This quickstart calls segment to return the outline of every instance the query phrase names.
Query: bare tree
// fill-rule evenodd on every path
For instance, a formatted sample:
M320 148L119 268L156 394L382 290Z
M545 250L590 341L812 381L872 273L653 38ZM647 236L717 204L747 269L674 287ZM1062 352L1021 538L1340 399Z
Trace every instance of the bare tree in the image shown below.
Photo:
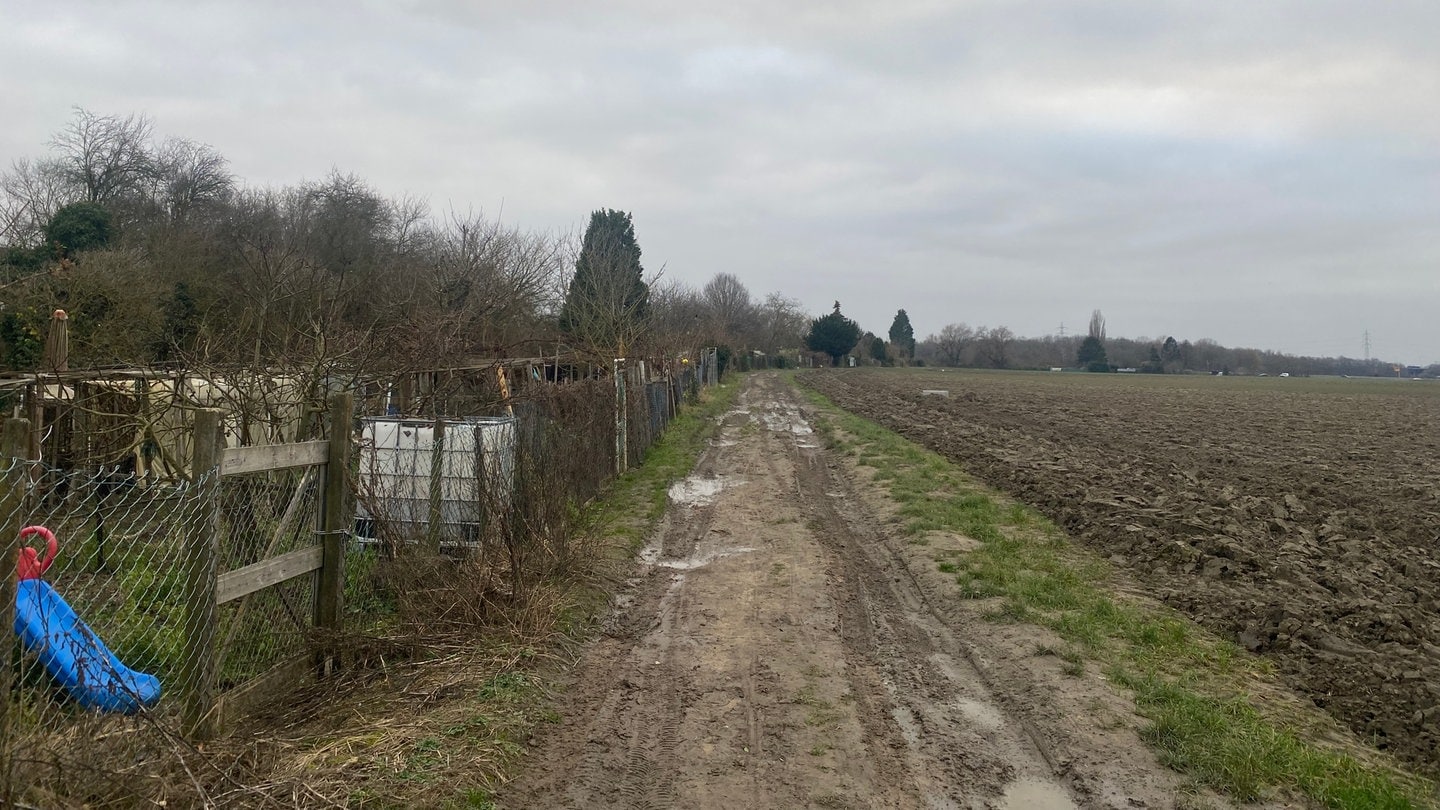
M749 291L737 276L729 273L719 273L706 284L702 292L703 298L709 310L713 335L717 342L735 345L743 344L755 325L754 309Z
M424 240L426 230L425 225L431 214L429 203L422 198L406 195L401 198L389 202L389 225L388 240L393 251L397 254L404 255L416 249ZM452 210L451 219L456 219Z
M1094 338L1103 343L1106 338L1106 321L1100 310L1096 309L1092 313L1089 324L1088 332L1088 336Z
M693 351L709 339L709 309L701 294L693 288L678 281L670 281L650 284L651 320L655 341L667 350Z
M1216 341L1208 338L1201 338L1193 342L1190 352L1190 359L1191 367L1211 372L1223 370L1227 363L1226 349Z
M788 298L777 291L768 295L760 309L762 336L762 349L772 355L786 349L797 349L803 346L810 324L810 319L799 300Z
M987 366L1002 370L1010 365L1010 349L1015 340L1015 334L1007 327L1000 326L990 329L978 329L980 350Z
M171 222L183 222L196 207L225 201L234 193L234 177L225 158L208 145L182 138L169 138L160 146L152 161L151 172L155 185L155 199L169 216Z
M65 178L79 190L81 199L93 202L107 202L124 193L137 190L153 172L153 162L149 144L152 127L150 119L142 115L116 116L100 116L78 107L71 123L52 138L49 144L58 151Z
M540 318L554 308L553 296L557 277L563 275L566 256L565 240L550 233L527 233L487 219L481 214L461 215L452 211L444 229L431 235L431 269L421 277L427 279L425 302L416 301L416 311L429 310L423 320L431 337L445 341L445 347L436 346L431 351L471 353L491 351L535 335Z
M258 367L265 360L289 356L299 338L297 327L319 317L313 306L323 278L306 248L312 216L309 194L302 187L276 190L249 191L237 196L231 218L229 254L225 276L221 281L225 297L246 304L231 311L231 317L220 330L216 347L223 356L242 349L242 357Z
M343 274L370 269L384 252L384 236L389 227L391 207L386 199L373 189L360 176L332 171L325 180L306 189L310 208L309 247L314 259L333 273Z
M962 364L966 351L976 338L976 330L963 323L951 323L942 328L939 334L931 338L941 363L947 366L958 366Z
M43 241L44 228L60 208L76 199L66 177L63 163L54 159L39 160L19 159L13 163L10 171L0 177L0 240L16 247L35 247Z

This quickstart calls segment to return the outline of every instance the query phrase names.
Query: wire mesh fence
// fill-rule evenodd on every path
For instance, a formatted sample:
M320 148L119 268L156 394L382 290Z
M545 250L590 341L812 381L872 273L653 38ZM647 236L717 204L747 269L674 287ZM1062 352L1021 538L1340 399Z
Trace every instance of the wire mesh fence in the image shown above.
M7 457L0 464L0 525L21 544L6 563L19 565L13 610L18 652L3 694L4 790L32 791L67 768L89 775L114 772L110 764L163 749L175 754L179 731L200 728L193 716L213 725L218 707L213 698L312 651L317 613L315 574L270 581L248 576L230 584L231 597L216 591L229 575L254 570L257 564L317 547L322 468L310 465L225 476L217 465L191 479L160 480L111 469L68 471Z
M186 774L199 752L184 742L197 683L206 683L205 701L252 687L287 664L313 665L330 625L321 630L323 571L297 562L301 575L280 576L267 565L316 552L343 533L344 608L352 629L422 639L454 627L479 627L523 608L527 590L586 558L576 508L594 498L615 475L617 414L631 435L626 451L637 464L701 383L695 369L658 381L635 380L619 403L613 379L592 379L529 387L500 417L417 420L346 419L356 460L342 473L359 505L337 530L327 505L328 470L320 461L236 472L216 466L190 480L172 473L137 475L132 467L68 470L0 456L0 524L8 533L31 525L45 528L26 533L16 600L20 649L0 701L0 797L88 796L103 804L114 796L145 795L162 771ZM438 552L422 565L392 564L420 544Z
M317 545L322 467L308 466L239 475L225 475L220 478L216 565L221 574ZM217 605L215 638L217 687L221 692L263 674L279 663L306 652L314 627L315 577L304 575Z
M38 632L20 658L18 679L57 708L76 701L82 708L106 704L131 706L140 696L126 696L125 669L153 675L162 689L178 677L184 654L184 533L199 511L190 483L143 482L111 470L69 472L9 459L10 465L22 465L17 478L28 483L26 495L16 501L24 512L5 515L6 524L36 527L23 532L21 560L34 559L36 565L22 572L21 598L17 600L17 622L50 629L50 639ZM64 661L47 658L46 645L60 646Z
M193 483L141 481L115 470L65 471L18 459L0 459L1 525L18 532L19 552L7 554L2 564L18 566L13 604L16 651L11 658L4 708L4 797L139 790L147 772L133 764L175 744L163 718L176 716L174 693L187 659L186 560L185 532L200 512Z

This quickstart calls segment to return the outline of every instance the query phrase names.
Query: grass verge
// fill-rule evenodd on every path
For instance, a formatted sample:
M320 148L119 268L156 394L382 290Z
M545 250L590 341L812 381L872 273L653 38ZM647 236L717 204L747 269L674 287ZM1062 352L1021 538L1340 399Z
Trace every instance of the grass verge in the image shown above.
M671 483L689 474L710 437L716 432L721 418L733 406L740 384L734 380L705 390L699 403L685 410L670 423L661 441L651 447L642 465L629 470L613 482L602 498L589 505L583 522L589 531L625 541L622 551L634 551L640 547L663 514L667 503L667 492Z
M1341 808L1406 808L1431 806L1436 786L1357 746L1352 753L1307 741L1303 728L1316 724L1287 707L1270 706L1251 699L1252 685L1270 682L1268 664L1167 610L1114 596L1109 566L1072 545L1065 534L1037 512L986 489L943 458L872 422L843 411L817 392L801 389L824 412L815 427L828 446L874 469L874 479L898 505L902 530L920 543L930 531L957 532L979 542L976 548L936 562L942 571L954 574L957 598L990 599L998 606L986 616L993 621L1028 622L1051 629L1072 646L1064 654L1081 674L1085 660L1098 664L1111 681L1133 692L1138 711L1150 721L1141 734L1166 763L1202 786L1247 802L1282 796L1299 796L1322 806Z

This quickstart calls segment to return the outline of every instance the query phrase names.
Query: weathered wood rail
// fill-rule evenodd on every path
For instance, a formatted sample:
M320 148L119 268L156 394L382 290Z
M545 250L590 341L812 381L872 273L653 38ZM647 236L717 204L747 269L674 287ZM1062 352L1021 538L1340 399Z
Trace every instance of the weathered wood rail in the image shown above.
M312 666L323 674L333 666L332 642L342 629L345 540L354 520L346 482L351 446L352 394L344 393L330 397L328 413L329 439L277 445L230 448L221 447L221 411L207 408L196 413L191 478L199 502L200 518L192 522L187 539L185 653L181 668L182 726L188 735L199 740L212 735L230 718L285 681L292 681ZM270 472L309 467L319 478L320 503L315 518L316 545L266 558L234 570L219 572L220 478ZM229 640L217 641L217 607L304 576L316 576L313 622L318 650L283 662L261 676L219 695L216 682L218 657ZM310 478L307 473L280 522L277 537L286 530Z

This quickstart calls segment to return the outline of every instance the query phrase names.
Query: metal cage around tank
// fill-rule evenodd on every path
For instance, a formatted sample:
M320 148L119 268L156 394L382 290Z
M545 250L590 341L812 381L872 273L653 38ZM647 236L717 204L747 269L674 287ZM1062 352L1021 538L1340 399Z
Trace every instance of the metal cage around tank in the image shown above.
M433 419L425 420L379 417L362 419L356 487L358 498L356 537L360 543L399 542L423 539L442 546L470 546L482 543L490 516L509 502L515 474L517 419L508 416Z

